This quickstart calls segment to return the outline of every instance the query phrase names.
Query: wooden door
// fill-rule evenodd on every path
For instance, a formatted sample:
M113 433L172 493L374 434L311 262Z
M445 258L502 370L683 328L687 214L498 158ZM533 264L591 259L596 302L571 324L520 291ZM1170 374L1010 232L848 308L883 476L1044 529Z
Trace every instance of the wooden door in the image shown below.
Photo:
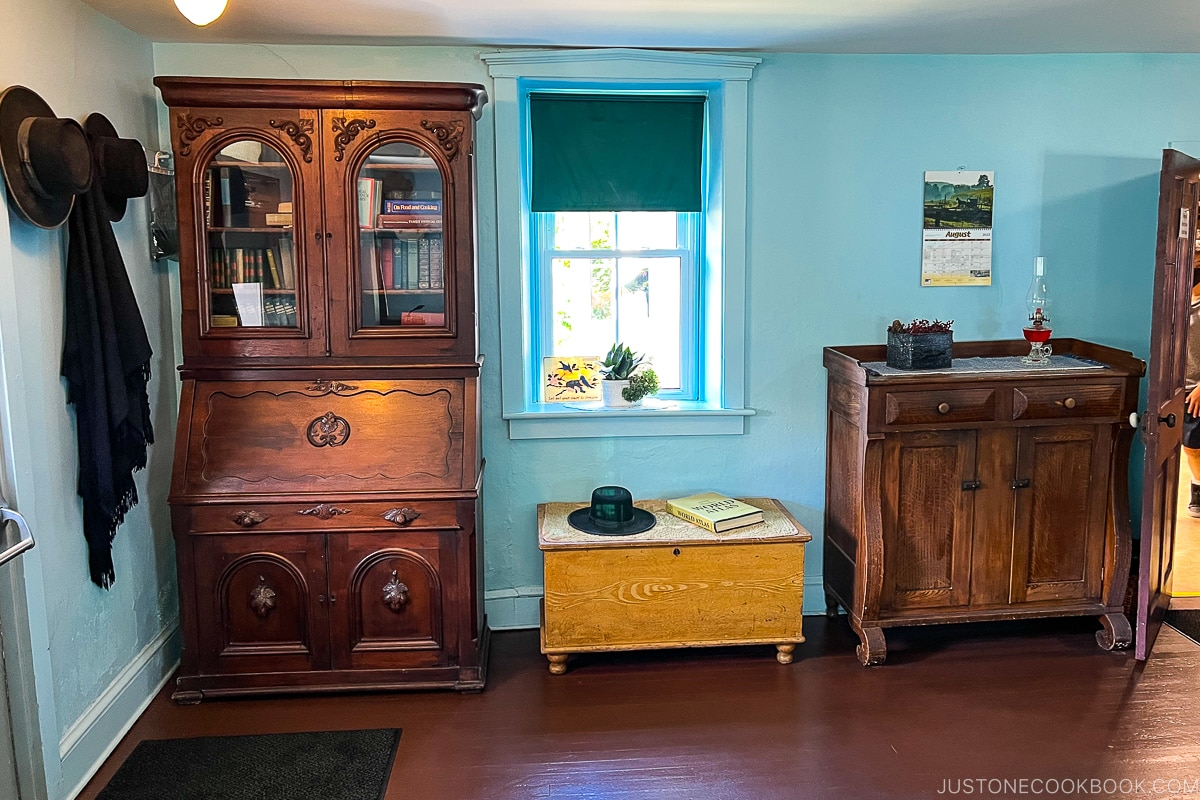
M172 108L174 143L177 156L176 185L180 235L182 327L185 360L201 361L206 358L323 357L327 351L324 246L319 143L313 134L318 113L311 109Z
M1018 435L1015 477L1011 483L1015 501L1010 598L1011 603L1072 600L1099 602L1101 594L1109 462L1111 451L1111 425L1065 425L1023 428Z
M468 111L329 109L322 114L326 158L325 199L328 226L334 237L326 242L329 268L331 349L335 355L391 357L456 357L474 362L477 349L473 244L473 178L469 165L472 151L473 119Z
M441 532L428 530L393 533L357 533L329 534L330 591L335 600L331 620L332 660L335 669L380 669L442 666L445 662L445 627L443 621L443 575L454 575L453 558L443 559L440 547Z
M1135 654L1138 659L1147 659L1170 601L1177 490L1185 399L1184 378L1188 316L1196 217L1200 195L1200 161L1173 150L1164 150L1161 176L1150 348L1140 558Z
M212 674L289 672L328 669L329 661L324 534L235 534L193 536L200 670Z
M976 472L977 430L958 430L954 431L924 431L889 434L884 449L882 506L884 558L884 583L880 601L881 611L903 611L964 606L969 600L975 490L979 489Z

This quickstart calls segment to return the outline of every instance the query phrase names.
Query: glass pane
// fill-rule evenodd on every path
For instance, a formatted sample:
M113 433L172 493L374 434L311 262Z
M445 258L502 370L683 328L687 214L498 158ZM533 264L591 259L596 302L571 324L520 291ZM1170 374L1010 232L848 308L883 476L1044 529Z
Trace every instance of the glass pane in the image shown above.
M356 181L359 245L360 327L445 327L445 282L452 271L446 268L443 253L443 209L442 176L434 160L420 146L404 143L391 143L375 149L363 164Z
M617 217L617 250L673 249L677 247L677 212L618 212Z
M207 167L204 189L205 220L207 228L209 313L210 328L245 327L297 327L297 263L292 224L293 210L293 176L281 155L267 144L244 139L225 146Z
M647 355L646 363L654 368L664 389L678 389L681 381L681 264L678 258L575 259L552 260L551 351L545 355L566 356L603 356L615 342L620 341Z
M612 212L559 212L554 214L555 220L554 248L560 250L610 249L614 246L614 235L616 214Z
M655 370L662 389L678 389L681 384L681 267L679 258L622 258L617 261L618 309L618 333L616 339L647 356L644 363Z
M616 263L611 259L577 259L554 259L552 263L552 352L546 355L603 356L615 340L616 330L616 313L612 286Z

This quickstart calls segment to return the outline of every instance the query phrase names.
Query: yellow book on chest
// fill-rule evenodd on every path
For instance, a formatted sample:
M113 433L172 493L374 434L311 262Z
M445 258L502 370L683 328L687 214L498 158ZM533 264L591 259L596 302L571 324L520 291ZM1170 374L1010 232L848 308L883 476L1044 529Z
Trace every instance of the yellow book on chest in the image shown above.
M713 532L718 533L758 523L763 521L763 514L762 510L741 501L711 492L666 501L666 509L671 514Z

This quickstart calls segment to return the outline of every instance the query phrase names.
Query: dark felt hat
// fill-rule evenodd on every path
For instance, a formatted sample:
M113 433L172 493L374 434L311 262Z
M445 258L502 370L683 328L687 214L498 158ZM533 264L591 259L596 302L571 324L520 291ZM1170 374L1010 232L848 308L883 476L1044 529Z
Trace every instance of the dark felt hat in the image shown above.
M590 507L579 509L568 514L568 522L572 527L591 534L616 536L636 534L653 528L656 523L656 518L651 512L634 507L631 493L622 486L602 486L593 490Z
M27 87L11 86L0 95L0 163L11 202L23 218L35 225L49 229L56 228L66 221L76 196L89 188L92 176L92 160L85 132L75 120L57 117L45 101Z
M115 222L124 216L129 198L146 196L149 186L149 173L144 148L137 139L119 137L114 126L102 113L91 113L82 124L89 141L93 157L95 176L93 189L108 220Z

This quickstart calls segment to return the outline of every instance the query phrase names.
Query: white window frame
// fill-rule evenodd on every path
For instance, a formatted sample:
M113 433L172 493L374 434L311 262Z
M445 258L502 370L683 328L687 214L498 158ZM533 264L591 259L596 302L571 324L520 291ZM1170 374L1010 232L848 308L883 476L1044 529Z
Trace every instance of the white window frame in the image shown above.
M745 56L617 49L584 50L517 50L480 54L493 79L493 115L495 123L496 219L500 304L502 416L509 422L509 439L681 435L741 434L753 410L745 406L745 340L748 83L760 59ZM707 93L708 99L709 178L706 183L702 278L703 309L700 377L697 401L681 401L669 410L633 409L582 411L542 402L534 393L532 314L534 271L526 157L528 93L535 90L645 91L651 87L670 92Z

